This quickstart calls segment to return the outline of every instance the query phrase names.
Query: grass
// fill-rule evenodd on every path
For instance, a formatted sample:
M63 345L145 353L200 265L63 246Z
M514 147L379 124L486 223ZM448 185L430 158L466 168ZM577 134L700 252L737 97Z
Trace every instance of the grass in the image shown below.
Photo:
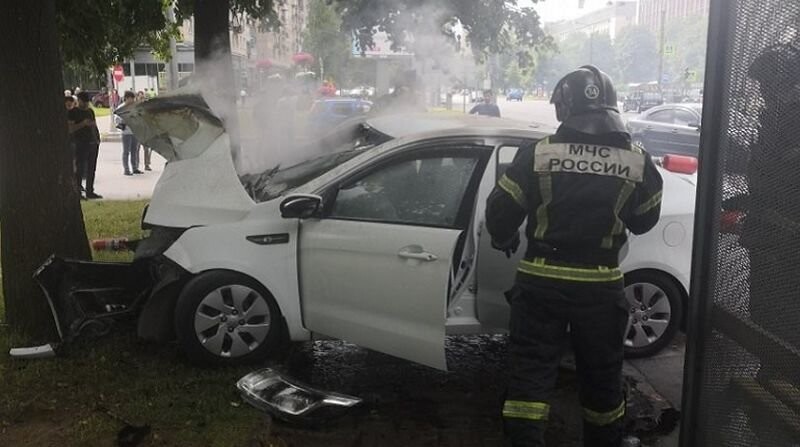
M91 106L91 107L94 112L96 117L101 117L108 116L112 113L111 112L110 108L97 108L93 106Z
M218 446L243 446L267 429L262 414L241 402L234 384L253 367L201 369L189 365L181 359L175 346L155 346L137 340L132 326L120 325L120 330L111 336L71 347L65 355L55 359L24 361L10 359L7 353L10 347L24 345L24 341L9 332L7 326L0 326L0 402L0 446L97 446L114 445L118 431L125 426L124 420L136 425L151 425L151 431L143 445ZM82 203L89 239L125 236L133 238L142 236L139 224L144 201L100 201ZM128 253L96 252L94 259L120 261L131 258Z

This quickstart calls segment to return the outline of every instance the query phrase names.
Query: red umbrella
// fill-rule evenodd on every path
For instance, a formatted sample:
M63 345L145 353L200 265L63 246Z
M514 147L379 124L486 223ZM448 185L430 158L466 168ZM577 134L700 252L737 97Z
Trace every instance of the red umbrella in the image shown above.
M271 60L269 59L261 59L256 62L256 67L262 69L266 69L271 68L273 64Z
M293 63L298 64L311 64L314 62L314 58L311 54L303 52L304 53L298 53L292 56L292 59Z

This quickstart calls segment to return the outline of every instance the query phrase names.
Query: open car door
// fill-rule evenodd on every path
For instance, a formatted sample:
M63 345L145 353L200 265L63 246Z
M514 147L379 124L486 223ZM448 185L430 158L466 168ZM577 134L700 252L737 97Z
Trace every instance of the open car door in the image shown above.
M483 148L448 147L438 143L436 148L424 147L384 159L339 184L335 191L324 194L329 198L323 218L303 221L300 232L300 269L303 319L306 327L312 331L353 342L365 347L440 369L446 369L444 342L447 298L454 258L459 259L460 236L465 232L472 214L479 180L490 152Z

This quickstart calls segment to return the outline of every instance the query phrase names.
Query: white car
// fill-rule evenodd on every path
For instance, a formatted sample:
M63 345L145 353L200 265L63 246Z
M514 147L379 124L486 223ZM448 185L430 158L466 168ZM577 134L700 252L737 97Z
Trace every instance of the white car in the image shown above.
M116 273L102 274L104 266L53 260L38 275L50 300L63 338L75 337L73 329L105 318L109 312L137 314L141 336L158 339L176 337L191 360L216 363L236 363L263 359L288 341L305 341L317 336L343 339L371 349L444 370L446 335L507 331L509 309L503 293L511 287L523 246L511 260L492 248L483 223L486 198L518 149L544 137L553 129L502 119L469 116L457 117L422 114L374 118L357 127L358 137L342 152L327 153L300 165L266 172L255 194L269 200L257 202L247 193L235 171L228 140L220 122L197 96L162 96L120 112L140 139L169 160L142 221L153 233L139 244L133 267L115 265ZM679 329L688 294L695 188L694 177L661 170L665 189L660 223L648 234L632 237L621 265L625 273L631 318L625 349L631 355L650 355L665 346ZM115 298L96 298L104 311L73 311L82 286L90 296L101 289L87 277L106 283L125 282L129 290ZM77 287L60 285L81 278ZM74 274L93 267L96 274ZM67 307L72 317L61 315Z

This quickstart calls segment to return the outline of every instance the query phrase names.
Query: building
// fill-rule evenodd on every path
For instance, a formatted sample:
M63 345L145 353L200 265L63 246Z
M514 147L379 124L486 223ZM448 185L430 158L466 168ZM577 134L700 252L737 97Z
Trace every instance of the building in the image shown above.
M660 26L662 10L663 11L665 20L694 16L707 16L709 9L709 0L640 0L638 18L638 23L654 30L658 30Z
M166 68L166 62L154 55L151 48L144 47L137 50L132 57L122 63L125 78L114 86L121 92L127 90L140 91L152 89L157 91L164 90L168 87ZM230 32L231 52L236 83L246 84L248 72L248 60L252 53L251 47L255 26L254 21L232 15ZM179 80L193 73L195 65L194 54L194 18L184 21L180 28L181 36L176 43L176 52L174 56L177 61Z
M558 42L564 41L569 35L576 33L595 34L607 35L613 40L623 28L636 23L637 17L637 2L632 0L610 2L602 8L585 14L575 19L571 19L554 22L545 25L545 30Z
M306 28L309 9L308 0L286 0L282 2L276 2L276 13L282 25L275 31L266 31L260 30L254 33L254 38L253 42L254 50L251 61L255 68L284 67L290 67L293 62L292 57L302 51L303 37Z

